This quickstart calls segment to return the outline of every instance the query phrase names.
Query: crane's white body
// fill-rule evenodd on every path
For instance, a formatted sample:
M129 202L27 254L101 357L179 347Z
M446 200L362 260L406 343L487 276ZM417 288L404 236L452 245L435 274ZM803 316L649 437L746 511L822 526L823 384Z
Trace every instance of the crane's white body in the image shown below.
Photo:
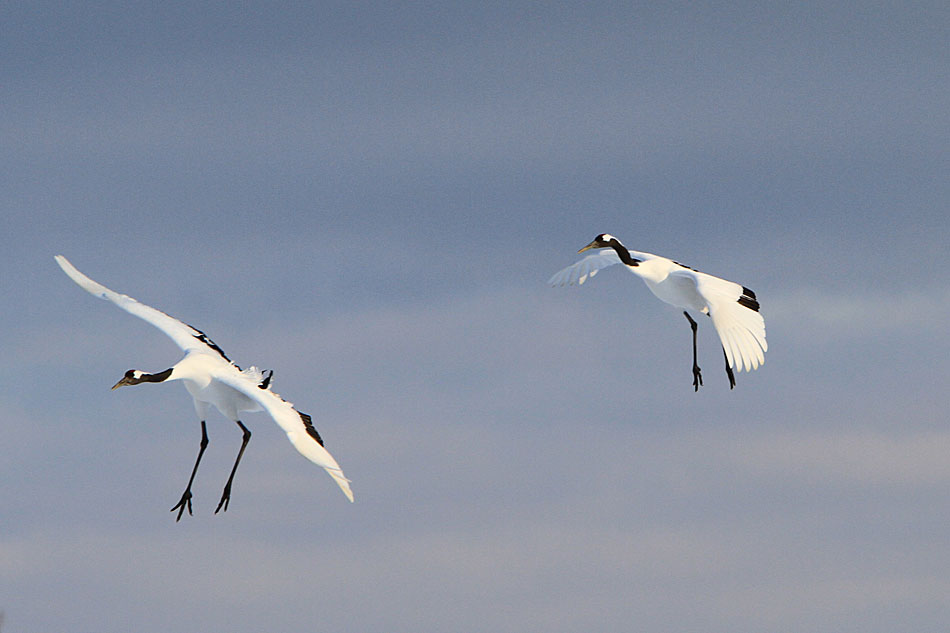
M625 268L642 279L653 294L666 303L685 310L691 310L709 315L720 339L730 367L740 370L752 371L764 363L764 353L768 350L764 320L757 309L751 309L739 301L746 289L740 284L694 270L665 257L627 249L631 257L637 261L636 265L624 264L615 248L603 247L553 275L549 281L552 286L580 285L597 274L601 269L621 263Z
M266 411L285 432L296 449L309 460L325 469L336 482L349 500L353 502L353 495L347 479L333 456L308 432L309 416L305 418L290 403L268 388L261 388L263 375L255 366L242 370L228 359L220 349L202 332L156 309L141 303L126 295L117 293L92 280L79 271L63 256L57 255L55 259L64 272L77 284L94 296L107 300L158 328L171 338L185 353L184 357L171 368L171 374L164 380L181 380L193 398L196 412L200 420L205 420L210 404L215 407L226 417L237 423L241 412Z
M173 366L173 374L166 380L181 380L188 391L194 399L199 418L205 419L209 405L213 405L226 417L232 420L238 419L241 412L258 412L264 410L260 402L247 396L240 391L230 386L223 380L212 378L221 372L220 356L203 353L188 352L180 362ZM258 386L264 377L257 367L253 366L239 372L242 380L249 380Z

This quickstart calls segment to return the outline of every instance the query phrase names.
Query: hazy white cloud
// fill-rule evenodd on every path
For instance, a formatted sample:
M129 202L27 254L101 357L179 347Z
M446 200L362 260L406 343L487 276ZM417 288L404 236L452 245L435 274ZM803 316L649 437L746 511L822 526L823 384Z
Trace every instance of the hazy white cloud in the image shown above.
M927 284L923 290L918 287L890 293L868 286L861 292L836 293L817 287L795 289L769 297L769 320L780 322L784 329L806 333L810 336L851 339L860 337L897 335L910 338L926 332L936 332L941 328L942 316L950 310L950 287Z
M785 430L772 428L767 432L746 431L742 437L711 433L688 439L683 443L686 453L681 458L700 463L710 463L710 467L739 469L742 475L760 480L775 481L793 480L805 485L833 488L868 487L888 487L893 488L943 486L950 482L950 466L944 458L950 448L950 432L910 429L905 432L888 434L871 428L850 427L845 421L829 421L828 430ZM673 442L683 442L684 438L675 435Z
M205 622L212 605L244 614L233 630L253 630L269 621L292 623L309 617L332 629L359 622L364 626L413 625L432 630L477 619L476 630L568 628L585 624L612 628L636 616L652 628L671 618L690 624L713 615L743 631L782 624L804 630L813 622L830 621L846 627L880 610L940 610L948 583L938 572L946 557L925 543L905 542L884 550L874 547L875 536L839 525L841 510L827 503L844 493L861 498L872 490L882 503L946 486L950 473L937 460L950 438L943 432L908 440L856 433L849 437L831 432L801 438L782 430L766 429L746 438L732 430L640 434L630 430L596 440L590 465L561 460L570 477L590 484L525 494L538 481L528 472L566 449L550 439L533 442L538 456L529 463L476 460L484 470L479 482L485 494L472 496L458 476L469 468L460 450L478 451L476 433L420 422L394 458L378 444L373 450L384 461L377 475L391 479L383 489L401 509L385 524L346 533L347 514L355 511L362 522L389 510L381 497L362 497L363 508L323 501L320 523L308 525L306 514L249 516L246 509L230 517L210 517L205 510L188 525L161 524L132 535L116 528L67 534L55 529L3 539L0 572L23 588L36 588L52 573L63 579L89 574L93 580L68 592L94 606L129 601L131 617L147 617L156 604L174 605L179 615ZM427 500L426 487L437 491L442 477L452 477L457 499L448 505L438 497ZM255 485L254 473L242 480L242 505L260 506ZM306 481L293 478L283 484L297 483L293 496L313 504ZM790 481L811 490L810 498L782 495ZM396 466L407 457L424 466L424 478ZM19 617L43 599L35 596L10 613ZM513 440L526 452L532 439L522 432ZM935 517L917 517L918 529L928 529ZM66 590L67 579L48 587L52 592ZM222 522L212 533L201 527L211 520ZM286 615L287 604L297 605L297 618ZM509 497L500 482L522 492ZM156 628L167 618L165 614L152 617ZM755 497L759 503L737 502L737 497ZM139 605L134 596L153 596ZM257 449L255 459L271 460Z

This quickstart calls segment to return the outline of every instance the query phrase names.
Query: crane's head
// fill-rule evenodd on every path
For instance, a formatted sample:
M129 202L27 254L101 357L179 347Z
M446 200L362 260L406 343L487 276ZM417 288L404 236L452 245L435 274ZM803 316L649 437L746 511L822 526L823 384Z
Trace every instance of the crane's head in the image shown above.
M122 386L135 385L143 382L142 377L144 372L137 370L133 370L129 369L124 375L112 388L112 391Z
M609 234L603 233L597 236L587 245L578 251L580 253L593 248L602 248L609 247L611 241L620 242L616 238Z
M172 368L156 374L148 374L140 370L128 370L124 375L112 388L112 391L122 386L135 385L145 382L161 382L167 379L172 373Z

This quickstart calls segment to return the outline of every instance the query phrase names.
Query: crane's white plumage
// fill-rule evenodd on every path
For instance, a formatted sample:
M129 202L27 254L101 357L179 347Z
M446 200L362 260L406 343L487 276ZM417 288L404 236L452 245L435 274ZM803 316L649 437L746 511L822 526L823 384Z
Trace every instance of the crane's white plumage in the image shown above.
M580 260L554 274L550 279L548 283L553 286L580 285L597 274L601 270L610 266L622 263L616 251L604 248L591 253ZM630 251L631 255L635 257L645 254Z
M56 255L55 260L67 275L82 288L95 296L107 300L158 328L171 338L185 353L185 357L171 368L168 375L155 379L163 374L149 375L137 370L128 372L125 378L116 385L137 384L146 376L146 381L182 380L194 400L197 413L203 423L209 405L213 405L224 415L237 423L241 412L266 411L286 433L294 447L309 460L325 469L352 503L353 496L349 483L336 461L324 447L308 416L297 411L292 404L270 390L270 379L254 366L243 370L229 360L222 350L202 332L156 309L141 303L126 295L115 292L92 280L79 271L64 256Z
M710 317L721 341L729 367L750 372L764 363L764 354L767 349L765 324L754 294L742 285L694 270L670 259L649 253L629 250L610 234L601 234L579 252L594 248L599 249L553 275L548 282L553 286L581 285L604 268L622 263L628 270L642 279L655 296L673 306L706 314Z

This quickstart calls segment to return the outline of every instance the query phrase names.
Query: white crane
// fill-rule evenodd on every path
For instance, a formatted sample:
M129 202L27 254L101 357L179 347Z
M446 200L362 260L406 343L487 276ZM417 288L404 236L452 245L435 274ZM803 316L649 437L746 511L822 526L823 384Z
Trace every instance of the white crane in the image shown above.
M595 275L600 269L621 263L631 272L643 279L649 289L662 301L682 309L692 329L693 345L693 385L696 392L703 383L696 356L696 338L697 324L687 311L692 310L709 316L720 338L724 352L725 366L731 389L736 385L733 369L751 371L764 364L764 353L768 350L764 320L759 311L759 305L754 292L739 284L697 271L672 260L652 254L628 250L618 239L604 232L577 252L593 249L603 249L589 255L553 275L549 281L552 286L579 285Z
M185 490L172 512L178 509L177 522L186 508L192 514L191 487L199 464L208 442L205 422L210 405L214 405L223 415L237 424L243 432L243 441L215 512L227 510L234 476L251 434L239 418L241 412L266 411L286 433L293 446L309 460L325 469L352 503L353 497L348 480L331 454L324 448L323 441L314 427L310 416L295 409L292 404L270 390L272 372L266 375L255 367L242 369L229 360L223 351L202 332L156 309L143 304L128 296L113 291L92 280L79 271L64 256L56 255L55 260L67 275L78 285L93 295L109 301L158 328L171 338L185 353L184 358L167 370L152 374L130 369L111 389L149 382L154 383L180 379L193 398L202 433L198 455Z

